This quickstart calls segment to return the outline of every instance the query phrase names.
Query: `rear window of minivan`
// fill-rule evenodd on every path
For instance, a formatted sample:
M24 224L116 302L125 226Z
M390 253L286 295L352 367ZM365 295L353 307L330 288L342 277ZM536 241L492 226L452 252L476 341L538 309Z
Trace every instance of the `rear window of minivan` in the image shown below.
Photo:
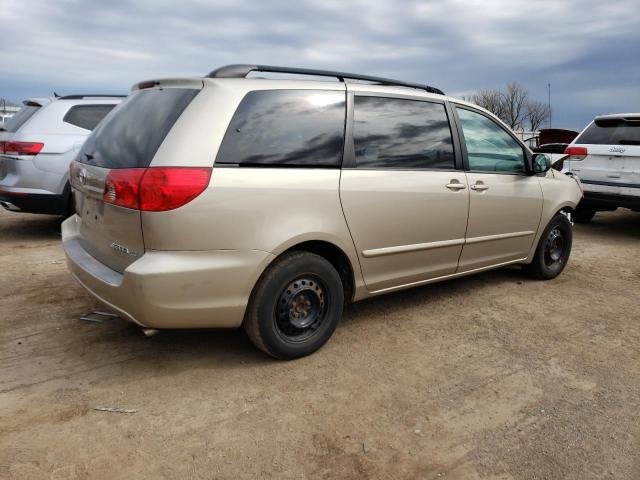
M640 145L640 118L631 121L621 118L617 119L608 119L596 120L576 139L574 143L579 144L620 145Z
M77 157L78 162L111 169L128 168L144 168L148 167L164 139L176 121L199 91L195 89L173 88L139 90L133 93L109 113L88 138Z

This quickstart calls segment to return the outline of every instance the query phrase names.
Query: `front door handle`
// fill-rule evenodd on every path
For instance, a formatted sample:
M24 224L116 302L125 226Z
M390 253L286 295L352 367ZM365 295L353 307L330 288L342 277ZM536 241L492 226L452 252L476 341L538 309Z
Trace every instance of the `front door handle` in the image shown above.
M452 180L450 184L449 182L446 186L448 189L456 191L458 190L465 189L466 187L466 185L457 181L453 180Z
M470 188L475 191L484 191L489 189L489 187L481 183L477 183L473 185Z

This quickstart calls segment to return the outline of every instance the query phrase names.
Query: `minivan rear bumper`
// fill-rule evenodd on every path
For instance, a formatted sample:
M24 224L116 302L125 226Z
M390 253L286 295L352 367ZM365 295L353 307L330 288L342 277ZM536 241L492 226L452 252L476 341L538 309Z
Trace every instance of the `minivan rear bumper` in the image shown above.
M83 247L79 238L77 216L73 215L62 224L62 240L68 266L75 279L99 301L124 319L149 328L222 328L237 327L241 325L252 288L273 255L257 250L169 251L147 251L120 274L92 257Z

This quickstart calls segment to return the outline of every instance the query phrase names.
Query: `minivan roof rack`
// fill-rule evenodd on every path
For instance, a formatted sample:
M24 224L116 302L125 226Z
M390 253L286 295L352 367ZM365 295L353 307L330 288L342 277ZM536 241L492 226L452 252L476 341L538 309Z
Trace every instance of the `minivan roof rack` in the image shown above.
M73 95L69 95L57 97L58 100L75 100L80 99L97 97L102 98L123 98L127 95L111 94L75 94Z
M401 81L387 78L333 71L299 68L283 67L263 65L253 65L235 64L221 67L210 72L206 77L209 78L244 78L251 72L267 72L316 76L336 77L341 81L347 79L368 81L383 85L396 86L401 86L425 90L428 92L437 94L444 95L444 92L437 88L422 84Z

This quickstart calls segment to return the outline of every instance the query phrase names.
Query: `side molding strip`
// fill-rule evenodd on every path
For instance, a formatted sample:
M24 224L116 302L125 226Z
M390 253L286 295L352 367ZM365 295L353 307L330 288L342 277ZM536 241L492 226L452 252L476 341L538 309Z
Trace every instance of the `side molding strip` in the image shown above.
M473 244L486 242L491 241L507 239L535 235L535 231L523 231L519 232L515 232L502 234L491 235L478 237L467 238L465 244Z
M365 250L361 252L364 258L371 258L402 253L426 250L470 244L474 244L486 242L534 235L535 231L523 231L516 232L463 239L457 239L417 244L405 245Z
M363 257L368 258L409 252L433 249L454 246L463 245L466 241L463 239L452 239L454 240L449 240L416 244L387 247L376 249L364 250L362 253Z

